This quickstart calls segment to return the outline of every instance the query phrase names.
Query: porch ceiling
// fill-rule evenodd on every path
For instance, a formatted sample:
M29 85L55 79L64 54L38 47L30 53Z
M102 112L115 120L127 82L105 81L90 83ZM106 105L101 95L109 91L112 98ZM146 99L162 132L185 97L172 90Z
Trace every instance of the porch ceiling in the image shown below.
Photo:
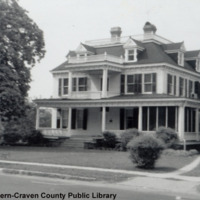
M144 106L191 106L196 108L200 108L200 100L181 98L177 97L173 97L169 95L158 94L150 95L146 94L148 95L126 95L113 97L109 98L99 99L69 99L65 98L61 99L38 99L33 101L39 106L37 107L52 107L56 108L67 107L100 107L104 106L109 107L123 107Z

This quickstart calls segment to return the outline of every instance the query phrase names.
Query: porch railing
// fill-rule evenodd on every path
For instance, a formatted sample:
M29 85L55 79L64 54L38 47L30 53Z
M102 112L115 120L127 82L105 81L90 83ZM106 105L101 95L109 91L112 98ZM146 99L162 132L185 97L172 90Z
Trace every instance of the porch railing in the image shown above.
M123 57L118 57L110 55L105 54L101 54L99 55L84 56L78 57L68 57L68 62L71 63L80 63L93 62L104 61L108 61L116 63L122 64L124 61Z
M51 137L58 138L65 137L69 137L71 136L68 131L67 129L60 129L44 128L40 128L39 130L41 131L44 137L49 138L53 138Z

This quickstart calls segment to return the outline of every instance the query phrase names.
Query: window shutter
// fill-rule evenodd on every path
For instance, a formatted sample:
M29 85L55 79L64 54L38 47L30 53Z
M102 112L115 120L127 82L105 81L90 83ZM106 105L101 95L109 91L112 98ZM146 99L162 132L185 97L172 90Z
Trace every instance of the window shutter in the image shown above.
M83 114L83 130L87 130L87 125L88 113L88 109L84 109Z
M156 92L156 85L157 79L156 75L158 74L154 73L152 75L153 81L152 88L152 92Z
M195 81L195 93L198 94L199 92L198 93L199 89L199 82L197 81Z
M120 90L121 94L124 94L125 92L125 75L122 74L121 77L121 86Z
M85 81L85 91L88 91L88 80L86 76Z
M168 73L167 78L167 94L170 94L170 82L169 82L171 74L170 76Z
M174 95L176 95L176 76L174 76Z
M124 122L125 110L126 109L122 108L120 110L120 130L124 130Z
M61 96L62 94L62 80L63 79L59 78L58 83L58 96Z
M72 114L71 127L72 129L76 129L76 109L72 109Z

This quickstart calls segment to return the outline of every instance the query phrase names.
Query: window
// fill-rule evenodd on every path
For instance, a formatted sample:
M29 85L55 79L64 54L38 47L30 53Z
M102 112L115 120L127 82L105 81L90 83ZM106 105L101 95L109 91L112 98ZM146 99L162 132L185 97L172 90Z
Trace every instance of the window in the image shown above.
M121 85L120 90L121 94L124 94L125 92L125 75L123 73L121 76L121 82L120 80Z
M184 94L184 79L180 77L179 78L179 96L183 96Z
M64 79L63 80L63 95L67 95L68 93L68 79L66 78Z
M189 85L187 83L187 79L185 79L185 97L188 97L188 89L187 85Z
M167 94L174 95L176 95L176 76L174 76L170 74L168 74L167 77Z
M178 52L178 65L183 66L184 66L184 53L182 52Z
M189 96L192 97L193 91L193 81L189 80Z
M177 114L177 107L143 107L142 110L142 130L145 131L152 131L156 130L159 126L169 127L173 129L177 130L178 117Z
M127 129L134 128L138 128L138 115L139 109L137 108L133 108L131 109L126 109L126 127Z
M185 110L185 132L195 132L195 127L196 117L196 113L194 108L192 108L186 107Z
M142 74L137 74L133 75L128 75L127 78L127 92L130 93L141 93L142 91Z
M81 129L86 130L87 128L87 123L88 113L88 109L72 109L72 123L71 125L72 129Z
M58 81L58 95L60 96L69 94L68 93L68 78L60 78Z
M156 92L156 73L151 73L153 74L145 74L144 77L144 92Z
M82 77L80 78L73 78L72 81L73 79L73 83L72 90L75 91L87 91L87 77Z
M134 61L134 50L128 50L128 61Z
M197 58L196 61L196 71L199 72L200 72L200 58Z

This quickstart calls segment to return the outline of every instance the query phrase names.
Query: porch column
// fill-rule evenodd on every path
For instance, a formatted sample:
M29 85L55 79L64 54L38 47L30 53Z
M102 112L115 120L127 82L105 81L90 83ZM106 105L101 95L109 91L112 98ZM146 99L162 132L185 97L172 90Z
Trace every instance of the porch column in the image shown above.
M39 128L39 107L37 107L36 110L36 127L35 127L37 131Z
M184 126L185 112L185 107L183 106L179 106L178 119L178 132L180 140L183 140L184 138Z
M107 85L108 73L108 69L103 69L102 85L102 96L103 98L107 97Z
M68 75L68 96L71 97L72 93L72 72L69 72Z
M72 109L70 106L68 109L68 133L71 133L71 129L72 115Z
M102 131L103 133L106 129L106 107L104 107L106 106L102 107Z
M196 136L196 140L199 141L200 140L199 133L199 110L197 107L196 112L196 117L195 128Z
M51 120L52 120L51 124L51 128L54 129L58 128L57 127L57 109L56 108L52 108L52 116Z
M139 110L138 119L138 131L142 131L142 106L139 106Z

